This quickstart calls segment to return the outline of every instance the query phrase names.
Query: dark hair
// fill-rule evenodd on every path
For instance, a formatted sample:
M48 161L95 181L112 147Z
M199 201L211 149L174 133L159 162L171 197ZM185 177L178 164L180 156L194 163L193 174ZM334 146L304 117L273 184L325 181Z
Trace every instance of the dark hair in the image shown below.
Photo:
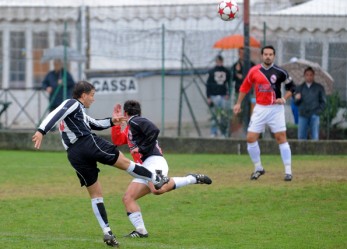
M313 68L309 66L310 67L308 67L304 70L304 74L305 76L306 72L311 71L314 75L315 73L315 72Z
M88 94L93 90L95 90L95 88L90 82L86 81L79 81L74 85L73 94L73 98L75 99L79 99L82 95L84 93Z
M124 112L126 112L129 116L138 115L140 116L141 114L141 106L139 102L135 100L129 100L125 102L123 106Z
M274 53L275 56L276 53L275 48L271 45L266 45L268 46L264 46L261 50L261 54L263 54L264 50L267 49L272 49Z
M222 61L223 63L224 59L223 56L219 55L217 55L216 58L216 60Z

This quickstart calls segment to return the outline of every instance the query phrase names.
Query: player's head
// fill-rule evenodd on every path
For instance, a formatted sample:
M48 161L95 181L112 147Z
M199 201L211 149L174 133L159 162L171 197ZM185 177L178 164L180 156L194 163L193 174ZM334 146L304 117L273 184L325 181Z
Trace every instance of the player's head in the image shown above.
M75 99L80 99L83 93L88 94L92 92L94 90L95 92L95 87L90 82L81 80L83 81L81 81L77 82L74 86L73 93L73 98Z
M90 106L94 101L95 88L90 82L86 81L79 81L74 85L73 96L74 99L78 99L86 108L89 108Z
M264 46L261 50L263 64L268 67L269 66L271 66L274 61L276 51L275 53L275 51L274 47L270 45L266 46Z
M272 50L274 55L276 54L275 48L271 45L266 45L268 46L264 46L261 50L261 54L264 54L264 51L270 49Z
M141 106L139 102L135 100L129 100L124 103L123 108L124 112L129 116L132 116L137 115L141 116Z

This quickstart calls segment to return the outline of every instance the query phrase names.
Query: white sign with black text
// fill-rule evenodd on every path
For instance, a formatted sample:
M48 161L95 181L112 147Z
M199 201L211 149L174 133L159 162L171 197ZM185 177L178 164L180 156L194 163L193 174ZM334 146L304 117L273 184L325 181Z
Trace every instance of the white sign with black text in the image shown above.
M138 91L138 83L136 78L132 77L113 77L111 78L91 78L90 81L94 86L96 90L96 93L101 94L120 94L137 93Z

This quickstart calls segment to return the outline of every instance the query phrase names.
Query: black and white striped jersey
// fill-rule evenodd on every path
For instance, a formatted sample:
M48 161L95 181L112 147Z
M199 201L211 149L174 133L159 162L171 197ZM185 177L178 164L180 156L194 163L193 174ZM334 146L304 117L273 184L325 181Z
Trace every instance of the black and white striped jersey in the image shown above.
M86 114L84 105L76 99L67 99L59 106L54 110L43 120L38 129L38 131L44 135L49 131L56 125L59 124L59 130L61 134L62 138L62 142L66 150L73 144L78 140L78 138L92 134L92 130L101 130L109 128L113 125L112 118L99 119L95 119L91 117Z

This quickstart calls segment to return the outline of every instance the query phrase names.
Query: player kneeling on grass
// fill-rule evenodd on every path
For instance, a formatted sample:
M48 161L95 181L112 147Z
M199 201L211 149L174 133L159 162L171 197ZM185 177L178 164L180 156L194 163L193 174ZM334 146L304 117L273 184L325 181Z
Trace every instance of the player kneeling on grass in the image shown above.
M101 184L98 180L98 173L97 162L116 167L121 170L125 170L134 177L142 179L151 182L156 189L159 189L168 182L168 178L161 176L163 175L153 173L147 169L127 159L117 148L117 147L108 141L95 135L91 130L102 130L126 120L124 117L115 117L95 120L86 114L85 108L89 108L94 101L95 88L92 84L86 81L81 81L75 84L73 95L73 99L67 99L47 116L40 125L37 132L33 135L32 139L36 150L40 148L43 136L59 123L59 130L62 138L62 142L68 154L68 159L75 170L82 186L86 186L91 199L91 203L93 211L104 233L104 242L108 245L116 248L119 244L110 228L103 199Z
M158 144L157 139L160 131L151 121L141 116L141 107L139 102L133 100L129 100L125 102L123 109L128 124L122 132L121 125L116 125L111 129L112 141L117 145L129 144L128 145L135 162L142 163L144 167L151 171L159 170L165 178L168 174L168 165ZM211 184L212 180L208 176L201 174L188 174L187 176L181 177L171 177L168 183L163 186L160 190L156 189L151 182L145 179L135 178L129 185L124 195L123 200L129 220L136 229L125 237L137 237L144 238L148 237L148 233L145 227L140 208L137 202L138 199L150 193L157 195L192 184ZM113 117L122 117L121 105L117 104L114 109Z

